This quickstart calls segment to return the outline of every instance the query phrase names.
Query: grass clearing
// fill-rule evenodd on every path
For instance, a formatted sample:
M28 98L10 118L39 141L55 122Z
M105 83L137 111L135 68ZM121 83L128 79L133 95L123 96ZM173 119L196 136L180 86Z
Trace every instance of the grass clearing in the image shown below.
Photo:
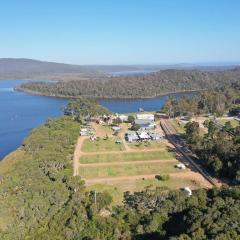
M95 141L89 140L91 139L86 139L83 144L82 149L83 152L93 152L110 151L124 151L125 149L124 145L122 144L115 144L116 140L119 140L119 138L111 137L107 138L109 139L103 140L105 139L100 139Z
M86 190L94 190L98 192L102 192L106 191L107 192L112 196L113 200L113 205L116 204L122 204L123 197L123 193L126 191L134 192L139 191L141 191L147 188L166 187L170 189L177 189L182 188L187 186L191 188L191 189L195 189L200 187L199 183L194 181L194 180L179 178L170 177L170 179L166 181L160 181L154 178L142 180L142 179L114 181L112 183L100 184L95 184L87 187Z
M176 119L171 119L170 121L171 123L178 133L184 134L185 133L184 124L180 121Z
M219 122L223 125L225 125L226 122L230 122L231 124L234 128L238 126L239 126L239 121L238 121L234 119L218 119Z
M157 160L164 160L175 159L176 155L174 152L168 152L167 150L163 150L161 151L141 152L131 152L127 153L111 154L104 154L88 155L82 156L80 159L80 163L84 164L85 163L104 163L111 162L130 161L138 161Z
M89 166L85 167L81 166L79 170L80 174L83 178L90 179L97 178L112 177L127 176L155 174L166 174L173 173L181 171L188 171L187 169L185 170L179 170L174 167L175 165L178 161L176 159L176 162L167 163L156 163L146 164L148 163L138 164L119 165L107 166Z

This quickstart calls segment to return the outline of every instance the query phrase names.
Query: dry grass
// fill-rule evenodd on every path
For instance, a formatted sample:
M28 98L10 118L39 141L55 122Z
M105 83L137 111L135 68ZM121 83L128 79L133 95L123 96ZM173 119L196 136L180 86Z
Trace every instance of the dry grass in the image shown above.
M138 161L157 160L164 160L175 159L175 153L171 152L168 152L167 150L163 150L161 151L141 152L130 152L115 154L105 154L87 155L83 155L80 159L80 163L84 164L87 163L99 163L114 162L133 161Z
M169 163L170 162L164 162L164 161L161 163L153 163L149 164L145 163L137 164L117 165L109 166L92 166L94 167L89 166L85 167L81 166L79 170L80 176L81 176L86 179L91 179L109 177L131 176L137 175L160 174L167 174L176 172L181 171L188 171L186 170L179 170L174 167L175 165L178 161Z

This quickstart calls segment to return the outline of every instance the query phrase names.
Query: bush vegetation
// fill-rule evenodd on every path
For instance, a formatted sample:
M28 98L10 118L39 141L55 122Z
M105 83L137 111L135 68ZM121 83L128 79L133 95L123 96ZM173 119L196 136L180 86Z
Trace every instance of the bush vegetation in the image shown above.
M155 97L164 94L173 92L190 90L211 89L224 86L231 83L236 83L240 81L240 68L233 69L235 70L217 71L213 71L209 72L196 70L165 70L155 73L148 74L141 76L118 77L114 77L103 79L95 80L63 81L55 83L38 82L26 83L16 89L44 94L51 96L84 97L107 98L136 98Z

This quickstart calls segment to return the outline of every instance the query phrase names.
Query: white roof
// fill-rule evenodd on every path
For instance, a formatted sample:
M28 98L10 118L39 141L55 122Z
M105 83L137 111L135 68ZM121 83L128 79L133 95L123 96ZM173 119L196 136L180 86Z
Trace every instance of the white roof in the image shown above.
M136 118L140 120L154 120L154 114L137 114Z
M145 139L149 139L150 137L147 132L141 132L139 135L140 138Z

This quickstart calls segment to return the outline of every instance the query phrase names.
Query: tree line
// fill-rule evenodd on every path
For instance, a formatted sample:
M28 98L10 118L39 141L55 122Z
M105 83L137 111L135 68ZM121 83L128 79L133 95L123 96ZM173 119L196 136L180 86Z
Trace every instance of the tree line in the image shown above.
M167 100L162 110L167 113L171 117L185 116L189 116L203 114L209 114L218 116L222 116L227 110L232 115L237 115L240 111L240 87L239 83L237 83L226 86L212 90L204 91L196 95L189 97L185 96L177 100L171 97Z
M110 98L140 98L155 97L163 94L182 91L208 89L213 89L217 87L222 87L228 84L240 82L240 67L233 70L216 71L184 70L166 70L141 76L115 77L106 77L102 79L94 80L65 81L61 81L53 83L45 82L35 82L27 83L17 87L18 90L29 91L27 92L42 94L52 96L79 97Z

